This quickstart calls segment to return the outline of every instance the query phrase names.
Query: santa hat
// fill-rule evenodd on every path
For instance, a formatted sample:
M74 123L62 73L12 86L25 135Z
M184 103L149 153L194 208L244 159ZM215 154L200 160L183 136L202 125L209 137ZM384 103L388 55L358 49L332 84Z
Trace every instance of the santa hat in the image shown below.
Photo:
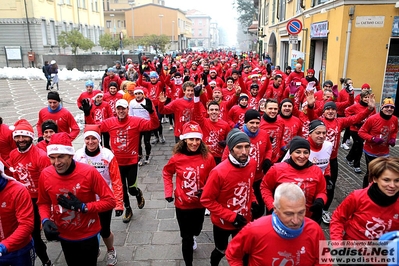
M215 84L216 86L216 81L215 80L211 80L209 83L209 85Z
M136 93L140 93L144 94L144 92L143 87L139 86L135 88L134 91L135 95Z
M222 92L221 88L219 87L215 87L214 89L213 87L213 92L217 91Z
M13 130L13 138L16 136L27 136L32 138L33 140L34 136L34 132L33 128L26 119L20 119L13 125L15 126L10 126L10 130Z
M257 72L259 71L254 70L252 71L251 72L250 78L252 79L254 77L258 77L261 75Z
M93 98L92 96L92 100L94 100L99 96L104 96L104 94L103 93L100 93L96 94Z
M209 72L209 73L213 73L211 72L217 73L216 69L215 68L211 68Z
M58 154L63 154L74 155L75 151L72 145L72 142L70 138L67 133L63 132L62 132L52 135L52 136L48 146L47 147L47 155Z
M6 174L5 173L5 168L4 164L6 164L5 160L4 162L2 158L0 158L0 176L6 179L11 180L15 180L14 178L9 176Z
M193 121L189 121L191 122L188 122L183 125L182 134L180 135L180 139L182 140L190 138L197 138L202 139L203 135L203 133L198 123Z
M84 130L84 138L86 138L88 136L94 136L100 143L101 141L101 135L100 126L97 124L86 124Z

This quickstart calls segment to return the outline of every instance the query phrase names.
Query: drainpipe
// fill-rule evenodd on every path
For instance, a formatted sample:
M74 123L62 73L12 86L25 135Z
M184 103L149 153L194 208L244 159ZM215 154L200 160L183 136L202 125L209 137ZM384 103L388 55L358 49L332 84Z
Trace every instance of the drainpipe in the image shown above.
M342 78L346 78L347 70L348 60L350 45L351 34L352 30L351 31L352 25L352 21L354 17L355 7L356 6L353 6L349 8L349 19L348 23L347 36L345 53L344 62Z

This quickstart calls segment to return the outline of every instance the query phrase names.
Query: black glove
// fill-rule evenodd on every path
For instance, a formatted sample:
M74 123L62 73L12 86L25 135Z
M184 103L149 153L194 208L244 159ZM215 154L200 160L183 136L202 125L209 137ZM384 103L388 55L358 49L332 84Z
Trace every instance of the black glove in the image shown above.
M188 76L184 76L183 81L184 82L190 81L190 76L186 75Z
M157 68L156 66L156 71L160 76L161 70L162 72L163 67L161 63L158 63Z
M251 205L252 218L255 219L256 219L260 217L264 214L264 208L260 208L262 207L256 202L252 202Z
M85 204L80 201L73 193L69 192L68 193L69 198L68 198L63 195L58 196L58 204L67 209L81 212L85 212Z
M194 96L196 97L200 97L200 96L202 89L202 84L199 84L195 86L194 89Z
M154 112L152 104L152 102L149 98L145 98L146 103L145 105L141 104L142 107L150 113L148 114L152 114Z
M219 141L218 143L221 147L225 148L226 146L226 140L221 140L223 141Z
M142 65L140 63L139 67L139 71L141 75L144 75L144 69Z
M115 216L118 217L122 215L123 214L123 210L115 210Z
M55 223L49 220L46 220L43 224L43 230L45 234L46 239L49 241L54 241L58 240L58 235L60 234L58 230L58 228L55 224Z
M142 62L142 54L141 51L138 55L138 59L139 65L141 68Z
M272 165L272 163L269 159L265 159L262 164L262 170L264 174L266 174L268 170L269 170Z
M272 70L271 69L271 65L269 64L268 63L266 69L269 76L271 75Z
M198 81L198 77L197 73L194 77L194 82L197 82Z
M311 219L319 223L321 222L323 207L324 207L324 203L322 199L320 198L318 198L314 200L313 205L308 209L312 212Z
M202 75L203 85L206 86L208 85L208 80L207 75L208 77L207 73L204 72Z
M233 223L233 226L237 228L241 228L247 224L247 219L246 221L245 217L240 214L237 214L237 215Z
M176 67L172 67L169 72L170 75L172 75L177 72L177 68Z
M195 191L195 195L200 199L202 195L203 191L203 189L198 189L196 193Z
M44 139L42 135L41 137L38 137L37 142L39 142L43 140Z
M238 69L239 72L240 77L241 76L243 69L244 65L242 64L241 63L239 70Z
M86 99L83 99L81 103L82 103L82 105L83 111L85 116L89 116L90 115L91 107L92 107L90 103L90 100L88 98L84 98Z
M171 202L174 200L173 197L168 197L164 199L166 200L166 201L170 203Z

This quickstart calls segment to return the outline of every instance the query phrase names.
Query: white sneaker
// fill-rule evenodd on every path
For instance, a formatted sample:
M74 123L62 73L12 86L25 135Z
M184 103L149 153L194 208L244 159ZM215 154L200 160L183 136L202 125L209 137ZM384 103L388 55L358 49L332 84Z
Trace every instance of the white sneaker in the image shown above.
M344 144L341 144L341 148L343 148L345 150L349 150L350 148L346 143L342 143Z
M173 130L174 129L173 126L169 126L169 130Z
M196 238L194 235L193 240L194 238L193 250L196 250L198 246L197 245Z
M112 251L108 251L107 254L107 266L113 266L117 264L117 258L116 251L114 250Z
M330 224L331 218L331 212L327 211L324 211L323 209L322 218L323 222L326 224Z
M150 157L144 161L145 164L149 164L150 162Z
M143 166L143 163L144 159L140 159L138 163L139 166Z
M347 139L345 143L349 146L353 144L352 143L351 139L348 139L348 141Z
M205 216L210 216L210 212L207 208L205 211Z

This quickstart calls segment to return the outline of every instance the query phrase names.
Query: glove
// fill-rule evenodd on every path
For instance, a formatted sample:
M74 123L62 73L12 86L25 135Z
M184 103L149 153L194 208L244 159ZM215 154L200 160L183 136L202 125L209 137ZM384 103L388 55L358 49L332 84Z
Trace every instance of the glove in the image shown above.
M338 87L339 86L335 85L332 87L332 91L334 99L338 98Z
M67 209L76 211L81 212L85 212L85 210L86 204L82 203L73 193L69 192L68 193L69 198L65 197L64 195L60 195L57 200L58 202L58 204Z
M44 139L42 135L41 137L38 137L37 142L39 142L43 140Z
M53 221L47 219L43 224L43 230L45 234L46 239L49 241L54 241L58 240L58 235L60 234L58 231L58 229L54 222L51 222Z
M115 216L118 217L122 215L123 214L123 210L115 210Z
M295 93L299 90L299 86L296 86L296 82L295 81L291 81L289 85L290 95L295 95Z
M152 102L149 98L145 98L146 103L145 105L141 104L142 107L150 113L148 114L152 114L154 112L152 104Z
M139 66L143 65L142 64L142 54L140 51L138 54L138 58Z
M198 189L196 193L195 191L195 195L200 199L202 195L203 191L203 189Z
M202 86L203 85L199 84L195 86L194 89L194 96L196 97L200 97L200 95L202 90Z
M139 71L141 75L144 75L144 70L143 65L140 64L139 67Z
M0 256L2 256L6 254L7 252L7 250L5 246L3 245L5 244L0 244Z
M194 77L194 82L197 82L198 78L198 77L197 73Z
M177 68L176 67L172 67L169 72L170 75L172 75L177 72Z
M190 76L184 76L183 81L183 83L189 81L190 80Z
M218 143L221 147L225 148L226 146L226 141L224 140L220 141Z
M397 139L393 138L389 140L388 143L390 146L394 147L396 144L396 140Z
M315 81L312 81L308 83L306 89L306 91L314 91L314 89Z
M272 70L271 69L271 65L269 64L267 64L266 69L269 76L271 75Z
M207 79L208 74L204 72L202 75L203 85L206 86L208 85L208 77Z
M384 139L377 137L373 137L372 139L372 143L373 142L378 145L382 144L384 141Z
M324 203L322 199L318 198L316 198L309 210L312 212L311 219L319 223L321 222L322 214Z
M256 202L252 202L251 204L251 208L252 218L255 219L256 219L260 217L264 214L264 208L262 209L260 205Z
M166 200L166 201L170 203L171 202L174 200L173 197L168 197L164 199Z
M92 107L90 103L90 100L88 98L84 98L86 99L83 99L81 103L82 103L82 105L83 111L85 116L89 116L90 115L91 107Z
M240 214L237 214L237 215L233 223L233 226L237 228L241 228L247 224L247 219L246 221L245 217Z
M272 162L268 159L265 159L262 164L262 170L265 175L266 173L270 168L272 166Z

